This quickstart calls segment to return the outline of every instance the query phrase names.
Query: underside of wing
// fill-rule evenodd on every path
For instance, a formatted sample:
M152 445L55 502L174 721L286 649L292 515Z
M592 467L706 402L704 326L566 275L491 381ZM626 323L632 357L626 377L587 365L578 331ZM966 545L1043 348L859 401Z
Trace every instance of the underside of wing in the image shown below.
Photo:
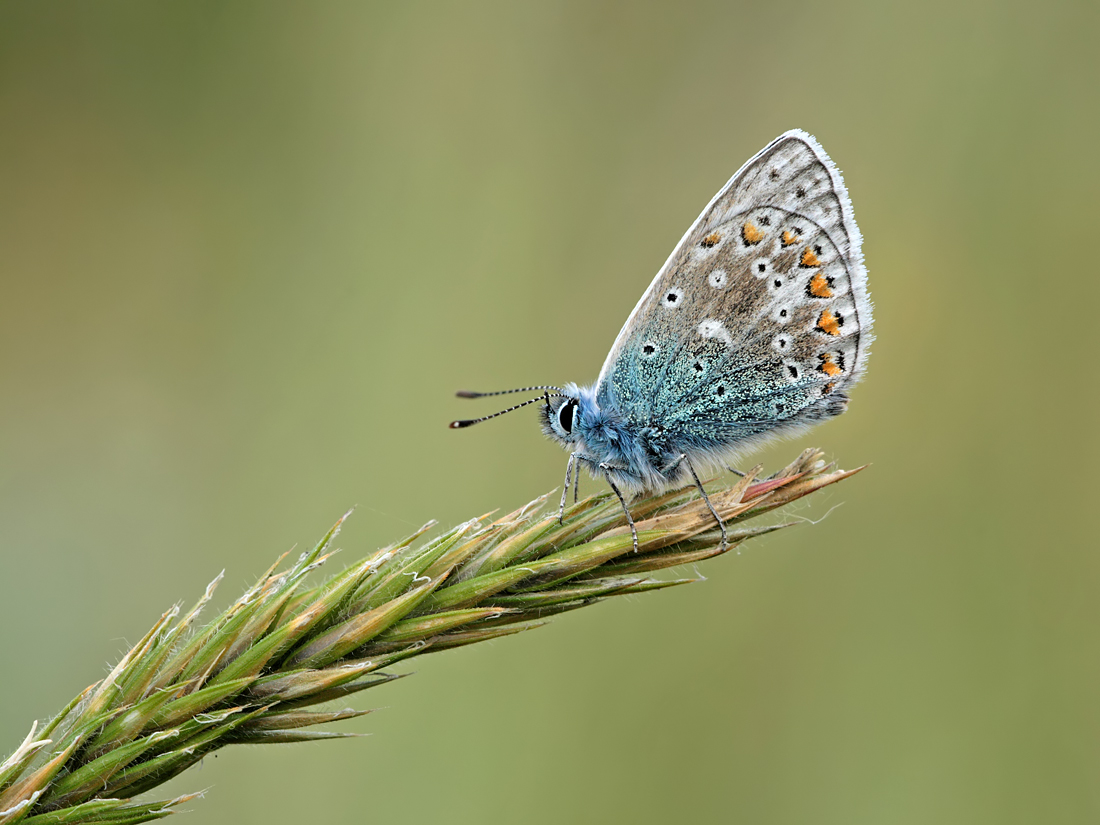
M680 242L627 321L605 363L598 383L602 404L612 404L631 421L723 443L743 432L743 437L836 414L843 409L844 391L861 377L871 339L871 313L858 231L840 174L816 141L804 132L791 131L776 139L743 167L715 197Z

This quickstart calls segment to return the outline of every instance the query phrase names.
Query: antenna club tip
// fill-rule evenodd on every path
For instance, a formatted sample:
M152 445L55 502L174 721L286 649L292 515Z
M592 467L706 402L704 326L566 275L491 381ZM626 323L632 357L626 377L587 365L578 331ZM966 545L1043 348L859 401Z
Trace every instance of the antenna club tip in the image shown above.
M477 392L462 390L460 390L455 393L456 397L463 398L476 398L481 397L482 394Z
M459 420L449 422L448 427L452 429L458 429L467 426L471 422Z

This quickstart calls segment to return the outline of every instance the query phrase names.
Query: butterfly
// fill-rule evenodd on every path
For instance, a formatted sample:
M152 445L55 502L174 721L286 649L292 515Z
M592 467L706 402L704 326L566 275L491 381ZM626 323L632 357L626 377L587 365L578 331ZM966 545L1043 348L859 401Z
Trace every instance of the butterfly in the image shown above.
M458 392L459 397L474 398L539 390L544 394L487 417L451 422L451 428L465 427L541 401L540 416L544 433L570 451L558 520L563 516L568 486L578 484L581 467L609 484L623 506L637 551L637 534L626 496L657 493L695 483L720 528L723 548L728 542L725 525L709 500L698 473L724 468L739 454L772 437L792 434L846 411L849 390L864 374L872 337L872 313L859 231L841 174L814 137L798 129L777 137L736 172L683 236L622 327L594 384L526 387L494 393Z

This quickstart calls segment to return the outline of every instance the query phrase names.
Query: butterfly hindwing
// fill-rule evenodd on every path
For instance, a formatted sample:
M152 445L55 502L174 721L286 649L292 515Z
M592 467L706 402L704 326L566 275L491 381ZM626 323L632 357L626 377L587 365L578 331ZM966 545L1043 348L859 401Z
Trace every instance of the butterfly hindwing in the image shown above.
M857 380L863 369L870 340L871 315L859 235L840 174L813 138L796 130L779 137L746 164L715 197L680 242L627 321L605 363L597 386L603 398L614 403L627 421L643 426L656 424L697 444L717 447L783 427L812 422L843 410L845 389Z

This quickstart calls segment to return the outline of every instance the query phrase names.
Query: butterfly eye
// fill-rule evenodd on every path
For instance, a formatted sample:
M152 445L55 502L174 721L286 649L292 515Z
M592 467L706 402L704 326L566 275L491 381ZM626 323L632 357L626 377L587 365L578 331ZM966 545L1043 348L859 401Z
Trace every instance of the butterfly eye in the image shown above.
M562 429L566 434L571 433L574 421L574 414L575 408L578 403L576 399L571 399L560 407L558 414L559 423Z

